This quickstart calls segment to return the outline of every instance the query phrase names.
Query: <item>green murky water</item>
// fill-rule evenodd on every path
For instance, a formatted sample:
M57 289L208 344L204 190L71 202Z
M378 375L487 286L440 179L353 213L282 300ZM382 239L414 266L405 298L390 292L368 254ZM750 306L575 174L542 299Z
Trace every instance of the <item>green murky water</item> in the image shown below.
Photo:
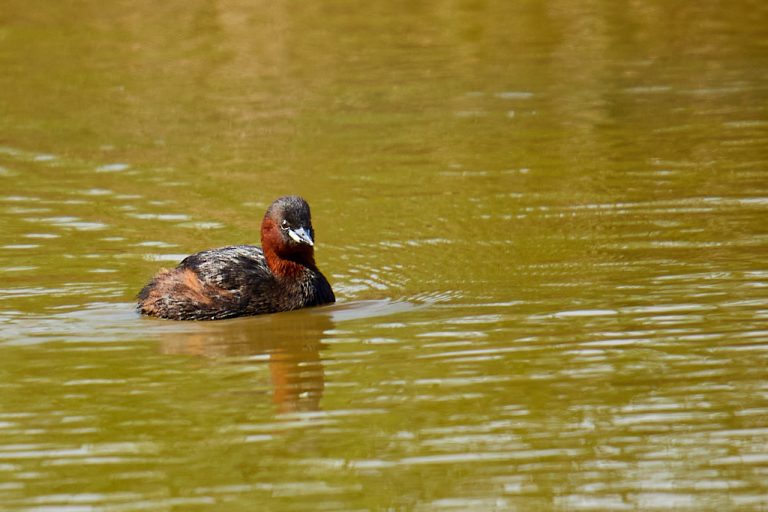
M43 2L4 1L0 13L0 496L1 510L49 512L319 510L765 510L768 506L768 13L765 2L460 1L456 2ZM285 193L303 194L313 207L318 261L341 301L333 306L272 316L208 323L178 323L138 318L132 298L152 273L201 248L258 241L258 224L270 200Z

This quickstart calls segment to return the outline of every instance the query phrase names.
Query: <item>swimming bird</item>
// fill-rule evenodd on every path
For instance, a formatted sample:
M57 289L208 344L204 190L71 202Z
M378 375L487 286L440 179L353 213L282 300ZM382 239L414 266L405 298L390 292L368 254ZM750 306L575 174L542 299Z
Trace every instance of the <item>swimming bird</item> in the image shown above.
M261 224L261 248L251 245L238 245L206 250L186 257L175 269L161 269L138 294L138 310L141 314L175 320L213 320L285 311L335 302L335 297L329 282L316 266L314 258L315 241L309 205L303 198L296 196L285 196L277 199L268 207Z

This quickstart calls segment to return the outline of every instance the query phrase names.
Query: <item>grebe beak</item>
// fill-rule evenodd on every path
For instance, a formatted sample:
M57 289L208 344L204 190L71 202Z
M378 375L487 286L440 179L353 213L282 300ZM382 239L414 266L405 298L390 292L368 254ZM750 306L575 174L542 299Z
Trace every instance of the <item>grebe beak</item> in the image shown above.
M288 234L295 242L300 243L308 244L310 246L314 246L312 238L308 232L302 227L295 229L289 229Z

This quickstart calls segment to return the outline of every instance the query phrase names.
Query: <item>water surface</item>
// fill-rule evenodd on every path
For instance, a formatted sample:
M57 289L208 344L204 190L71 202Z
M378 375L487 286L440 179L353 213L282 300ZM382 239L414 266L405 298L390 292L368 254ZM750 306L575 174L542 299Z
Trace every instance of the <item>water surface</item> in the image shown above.
M768 10L763 2L396 2L353 5L343 2L59 2L37 7L9 0L0 13L0 469L0 503L9 511L255 510L764 510L768 505ZM311 310L218 322L178 323L137 317L132 298L154 272L202 248L257 241L259 221L271 199L286 193L303 194L313 207L318 263L333 285L340 303Z

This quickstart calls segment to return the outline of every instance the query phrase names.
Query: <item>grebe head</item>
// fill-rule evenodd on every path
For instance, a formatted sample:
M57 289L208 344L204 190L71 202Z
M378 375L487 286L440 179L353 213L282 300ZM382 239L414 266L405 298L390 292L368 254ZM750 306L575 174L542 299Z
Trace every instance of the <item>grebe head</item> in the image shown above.
M274 201L267 210L261 225L261 238L263 250L267 256L268 262L273 254L279 258L314 266L313 252L314 242L314 233L311 222L311 217L309 205L303 198L296 196L283 196Z

